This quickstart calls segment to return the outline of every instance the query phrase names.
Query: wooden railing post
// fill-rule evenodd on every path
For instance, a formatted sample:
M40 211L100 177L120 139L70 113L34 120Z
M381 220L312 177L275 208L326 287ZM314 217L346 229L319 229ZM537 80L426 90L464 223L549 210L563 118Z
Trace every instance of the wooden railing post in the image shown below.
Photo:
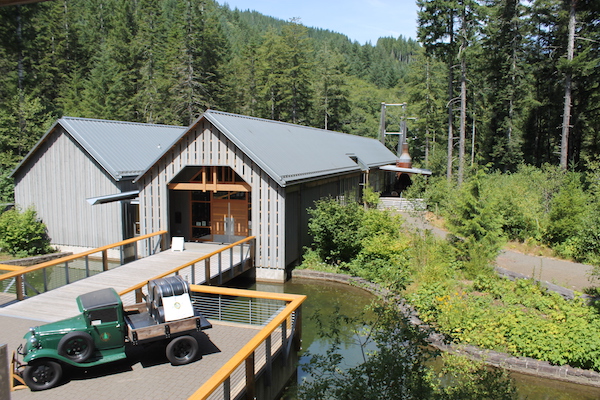
M223 282L222 275L222 252L219 252L218 255L218 283L220 286Z
M210 262L210 258L206 258L208 259L205 259L205 284L207 285L211 285L211 279Z
M23 275L17 275L16 278L16 288L17 300L21 301L25 299L25 289L23 279Z
M246 377L246 400L255 400L256 387L255 372L255 352L252 352L245 361Z

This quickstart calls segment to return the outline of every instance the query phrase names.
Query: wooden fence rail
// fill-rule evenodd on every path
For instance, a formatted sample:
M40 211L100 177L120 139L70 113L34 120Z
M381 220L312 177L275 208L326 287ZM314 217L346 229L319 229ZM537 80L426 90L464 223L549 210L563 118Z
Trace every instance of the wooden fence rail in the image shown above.
M36 265L25 267L19 267L8 265L0 264L0 270L11 271L0 275L0 282L15 278L16 297L18 301L24 300L26 296L26 282L24 278L26 274L42 270L44 275L44 291L48 290L45 270L48 268L64 264L66 269L65 284L70 283L68 270L70 262L83 259L86 266L86 275L89 276L89 256L95 254L101 254L102 264L102 268L105 272L109 268L108 255L108 250L127 245L139 243L140 241L147 240L148 242L147 248L150 255L160 247L161 251L165 246L165 239L167 232L163 230L149 234L129 239L105 246L45 262ZM156 237L160 237L159 246L152 246L151 241ZM137 254L133 257L137 259Z

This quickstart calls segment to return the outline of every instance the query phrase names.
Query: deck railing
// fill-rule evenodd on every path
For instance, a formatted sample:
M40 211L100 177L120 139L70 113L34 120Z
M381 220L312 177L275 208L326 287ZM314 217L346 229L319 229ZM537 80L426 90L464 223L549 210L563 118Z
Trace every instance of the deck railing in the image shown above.
M265 380L270 381L275 357L281 355L284 361L288 359L293 347L297 351L301 346L302 324L302 303L307 299L304 295L264 292L203 285L191 285L191 297L195 308L199 308L206 317L213 320L253 325L262 327L255 336L191 396L189 400L219 399L232 400L245 392L245 398L255 399L256 377L260 374L265 374ZM119 292L124 304L129 305L146 297L147 281Z
M207 285L222 284L226 278L230 279L246 271L254 266L255 248L256 237L250 236L186 263L171 269L127 289L119 293L124 299L124 304L133 304L138 303L144 300L146 295L144 292L148 281L174 275L182 275L191 284L202 284ZM227 253L228 257L222 256ZM199 273L201 268L203 273Z
M264 373L266 381L270 382L273 369L273 360L278 355L283 356L283 362L287 361L293 346L296 351L301 348L302 318L301 306L307 296L289 294L261 292L243 290L195 286L192 290L203 295L216 295L234 298L241 298L245 297L265 300L271 302L282 302L278 312L272 314L268 320L263 321L263 327L251 340L192 395L188 400L223 399L229 400L237 397L244 392L247 399L256 399L256 378L260 373Z
M2 303L24 300L27 296L35 295L85 278L137 259L141 256L138 254L138 243L145 241L146 254L142 256L149 256L164 249L167 230L153 233L129 239L105 246L31 266L26 267L0 264L0 271L10 271L0 275L0 291ZM120 249L120 257L118 261L109 259L109 250Z

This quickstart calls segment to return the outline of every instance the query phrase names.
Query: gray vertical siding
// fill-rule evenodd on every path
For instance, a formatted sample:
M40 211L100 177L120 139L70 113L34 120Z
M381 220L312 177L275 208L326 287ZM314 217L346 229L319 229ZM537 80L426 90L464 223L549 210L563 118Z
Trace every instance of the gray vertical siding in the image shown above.
M287 188L286 193L286 211L285 215L286 221L285 225L286 239L286 266L294 262L299 263L303 248L311 245L312 241L308 231L309 214L307 210L315 208L315 202L324 198L345 199L349 196L353 196L358 190L360 179L360 173L354 173L344 176L328 178L318 181L295 185Z
M23 166L15 178L15 202L23 209L33 205L42 221L47 225L52 244L73 246L98 247L122 240L121 207L119 202L92 206L86 200L87 198L120 193L121 191L117 183L74 142L61 126L57 125L55 131L50 134L32 159Z
M257 236L257 247L256 262L258 267L282 270L285 266L285 223L284 190L254 163L219 131L203 119L155 164L140 180L140 221L142 234L169 228L168 213L168 184L185 166L229 166L251 186L252 216L252 235Z

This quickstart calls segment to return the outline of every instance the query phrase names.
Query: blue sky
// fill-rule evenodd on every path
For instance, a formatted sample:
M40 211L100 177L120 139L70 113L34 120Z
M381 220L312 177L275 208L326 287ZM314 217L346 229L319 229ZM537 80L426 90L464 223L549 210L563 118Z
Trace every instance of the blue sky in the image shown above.
M311 27L326 29L344 34L353 41L357 41L363 44L369 41L374 45L379 37L397 37L401 35L416 39L416 30L417 8L414 0L216 0L220 4L228 3L231 9L237 8L241 10L254 10L266 15L285 20L299 17L302 24Z

